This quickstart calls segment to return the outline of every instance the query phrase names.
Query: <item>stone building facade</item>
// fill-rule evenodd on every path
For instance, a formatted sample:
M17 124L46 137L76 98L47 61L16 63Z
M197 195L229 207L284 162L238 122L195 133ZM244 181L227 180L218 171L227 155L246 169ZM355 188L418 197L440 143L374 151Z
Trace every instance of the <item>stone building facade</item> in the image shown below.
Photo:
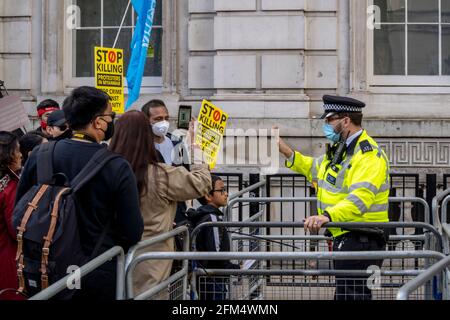
M191 105L197 114L202 99L206 98L225 109L230 116L229 128L246 130L269 129L274 125L280 125L282 135L294 146L307 153L317 155L325 151L320 119L315 118L322 110L321 98L323 94L349 95L367 102L364 126L388 152L393 170L399 172L444 173L450 165L450 54L449 3L445 0L159 0L159 15L158 36L149 58L153 64L144 80L141 97L134 108L153 98L160 98L166 101L175 120L179 105ZM93 78L88 72L94 45L110 45L129 0L2 0L0 4L0 76L10 92L21 96L31 117L35 114L35 104L46 97L61 101L76 85L93 85ZM224 147L240 149L247 154L226 169L254 170L257 166L247 163L250 138L238 138L240 130L229 132ZM128 46L135 19L131 12L125 23L127 32L121 34L119 44ZM432 14L433 2L437 3L437 19Z

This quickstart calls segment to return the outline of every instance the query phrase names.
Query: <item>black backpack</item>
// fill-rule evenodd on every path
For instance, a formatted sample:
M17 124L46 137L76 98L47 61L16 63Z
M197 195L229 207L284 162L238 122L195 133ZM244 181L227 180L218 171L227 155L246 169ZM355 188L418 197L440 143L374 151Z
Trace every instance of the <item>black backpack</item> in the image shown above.
M35 294L67 275L72 266L80 267L95 256L100 248L108 228L105 228L97 243L91 256L87 256L82 250L78 228L77 217L77 192L99 172L107 162L119 156L103 148L96 152L79 174L68 185L66 176L65 183L61 183L59 177L65 177L63 173L53 174L53 154L57 141L41 145L37 155L37 168L38 184L32 187L17 203L13 212L13 226L18 231L17 236L18 245L16 258L19 282L19 292L24 292L30 296ZM73 296L75 290L66 290L56 297L58 299L66 299Z

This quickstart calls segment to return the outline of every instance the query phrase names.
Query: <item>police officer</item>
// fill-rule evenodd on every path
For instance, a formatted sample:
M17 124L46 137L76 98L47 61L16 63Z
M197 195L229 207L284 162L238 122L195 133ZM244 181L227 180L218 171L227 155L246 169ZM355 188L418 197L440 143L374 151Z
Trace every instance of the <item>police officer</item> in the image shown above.
M327 153L319 158L308 157L292 149L280 138L279 143L280 152L286 157L286 167L305 176L316 187L318 202L318 215L308 217L304 223L305 231L316 232L325 224L329 222L388 222L389 170L389 163L384 152L361 126L362 118L362 110L366 105L362 102L351 98L325 95L323 99L325 112L321 118L324 119L323 132L326 137L331 143L327 145ZM328 228L333 237L333 251L361 251L384 250L386 244L383 230L372 228L367 228L347 230L339 228ZM356 277L336 276L336 285L335 300L371 300L371 291L366 284L367 276ZM336 270L366 270L373 265L381 267L382 260L340 260L333 262Z

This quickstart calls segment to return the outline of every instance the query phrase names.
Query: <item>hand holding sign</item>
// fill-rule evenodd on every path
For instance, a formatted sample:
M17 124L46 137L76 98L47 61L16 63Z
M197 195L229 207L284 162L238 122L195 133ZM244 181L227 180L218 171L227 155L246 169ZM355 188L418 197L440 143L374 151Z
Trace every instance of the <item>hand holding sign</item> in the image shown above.
M225 130L228 118L228 115L218 107L206 100L203 100L202 106L198 118L197 130L195 140L197 144L201 145L202 150L211 169L215 167L217 161L217 157L220 150L222 140Z

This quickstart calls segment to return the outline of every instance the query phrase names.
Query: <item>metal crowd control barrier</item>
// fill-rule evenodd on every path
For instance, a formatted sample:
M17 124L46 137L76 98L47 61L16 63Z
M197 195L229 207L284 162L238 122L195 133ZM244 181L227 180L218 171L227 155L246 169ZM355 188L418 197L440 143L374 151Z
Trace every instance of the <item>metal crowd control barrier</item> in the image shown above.
M437 246L435 251L442 252L442 239L440 234L432 225L421 222L391 222L389 223L329 223L323 226L323 228L339 227L350 230L354 228L376 227L388 229L406 228L424 229L428 231L423 235L390 235L389 242L412 241L422 241L424 244L424 250L434 249L433 243ZM281 246L287 245L287 250L313 251L326 252L329 248L329 242L332 238L323 236L281 235L262 235L242 234L235 236L233 231L229 231L233 236L234 240L242 241L247 240L252 242L259 241L266 241L269 245L273 242L278 246L281 242ZM254 230L258 228L303 228L303 223L289 222L208 222L197 226L192 233L192 242L191 246L195 252L196 238L201 228L210 227L221 227L233 229L251 228ZM412 262L415 269L422 267L426 268L431 265L430 261L425 260L422 264L418 259L412 259L413 261L402 260L399 266L400 261L387 260L383 267L388 268L397 268L404 269L410 267ZM308 268L309 264L299 265L292 261L280 260L281 268L289 271ZM427 284L426 291L426 296L432 296L433 287L435 296L439 293L439 288ZM275 266L280 267L276 262L268 261L266 268L273 270L272 263ZM260 264L253 264L251 268L260 268ZM272 248L265 251L278 251L281 249ZM253 245L252 248L260 248L265 246L257 245ZM272 285L268 279L266 286ZM409 250L403 246L400 250ZM326 268L331 269L330 263ZM430 232L434 237L430 238Z
M404 286L400 288L397 294L397 300L409 300L411 294L415 291L422 285L427 282L431 280L435 277L443 273L442 277L443 281L443 287L446 289L443 291L445 300L450 300L449 281L450 283L450 269L449 271L450 263L450 257L446 257L433 265L427 270L423 272L411 281L407 282Z
M264 180L257 183L239 191L239 192L233 194L227 199L230 201L234 199L236 199L245 194L251 192L260 188L266 185L266 181ZM229 205L228 206L229 208Z
M227 221L231 221L231 208L237 203L243 202L248 203L261 203L284 202L316 202L318 198L314 197L262 197L260 198L237 198L230 200L228 205L225 211L225 216ZM425 223L430 223L430 210L428 204L424 199L416 197L391 197L388 202L404 202L419 203L424 206L424 216Z
M384 259L388 258L393 259L409 259L413 258L443 260L445 257L442 253L431 251L388 252L374 251L368 252L171 252L153 252L143 254L134 259L130 267L132 267L143 261L160 259L179 260L257 260L261 261L266 260L320 260L369 260ZM301 274L320 275L326 273L333 275L345 275L349 274L356 275L371 274L366 271L329 271L325 272L321 270L304 272L303 270L292 271L292 274ZM254 274L266 276L272 272L274 273L289 274L283 270L253 270L249 271L245 270L225 270L230 274L235 274L241 276L245 274ZM209 272L220 273L220 270L195 270L191 278L191 287L197 297L197 272L211 276ZM413 270L404 273L398 272L384 272L384 274L402 274L417 275L420 271ZM280 296L270 296L271 299L280 299Z
M322 228L340 228L349 230L357 228L381 228L385 229L400 228L417 228L426 229L435 236L437 246L436 251L438 252L442 252L443 244L442 237L436 228L429 224L421 222L398 222L376 223L360 222L362 223L346 222L338 223L330 222L323 225ZM224 227L247 228L303 228L303 222L206 222L199 225L192 231L191 238L192 248L196 250L196 239L201 228L210 227ZM399 236L398 236L398 238L404 238Z
M439 203L444 200L447 196L450 196L450 188L445 190L437 195L432 199L432 208L431 208L433 216L433 220L436 227L440 227L441 223L445 223L448 221L441 220L441 218L439 215ZM442 206L443 212L445 211L446 213L446 207Z
M228 214L224 215L224 219L228 221L231 221L232 211L234 203L233 200L237 199L246 194L259 189L265 186L266 185L266 181L264 180L257 183L239 191L239 192L231 194L228 199L229 203L228 206L223 210ZM242 209L242 203L243 202L239 201L239 208ZM242 216L242 212L241 211L240 216L241 217Z
M448 255L450 254L450 225L447 221L447 209L448 205L450 202L450 196L446 196L442 203L441 210L441 225L444 244L444 252L447 256Z
M317 198L313 197L297 197L293 198L271 197L265 198L239 198L231 200L228 207L225 211L225 216L228 217L228 221L230 221L231 215L229 208L231 208L234 204L239 203L245 202L252 203L265 203L265 204L277 202L307 202L311 203L317 201ZM424 223L430 223L430 212L428 204L424 199L415 197L395 197L393 198L389 198L389 203L406 202L417 203L422 205L424 209ZM427 245L431 245L426 238L426 235L410 235L409 237L405 237L402 239L395 239L398 241L403 240L407 240L414 241L419 247L421 242ZM265 212L260 212L258 218L263 217ZM260 233L255 228L252 233ZM270 228L267 232L268 232L270 236ZM392 246L396 244L391 244Z
M189 230L185 225L169 232L162 234L140 242L129 250L126 259L126 292L128 299L143 300L149 299L164 290L173 286L177 286L178 282L182 279L183 282L182 287L182 300L186 299L187 290L188 260L183 260L182 269L160 283L135 297L133 287L133 272L139 262L140 262L139 257L135 257L137 251L142 250L157 243L162 242L181 234L184 234L183 241L183 251L189 251Z
M79 273L81 278L87 275L101 266L106 262L116 257L117 257L116 293L116 300L123 300L125 297L124 282L125 284L125 260L123 248L117 246L110 249L81 267ZM69 284L74 280L79 280L74 278L74 275L68 275L29 299L30 300L47 300L53 297L68 287Z

